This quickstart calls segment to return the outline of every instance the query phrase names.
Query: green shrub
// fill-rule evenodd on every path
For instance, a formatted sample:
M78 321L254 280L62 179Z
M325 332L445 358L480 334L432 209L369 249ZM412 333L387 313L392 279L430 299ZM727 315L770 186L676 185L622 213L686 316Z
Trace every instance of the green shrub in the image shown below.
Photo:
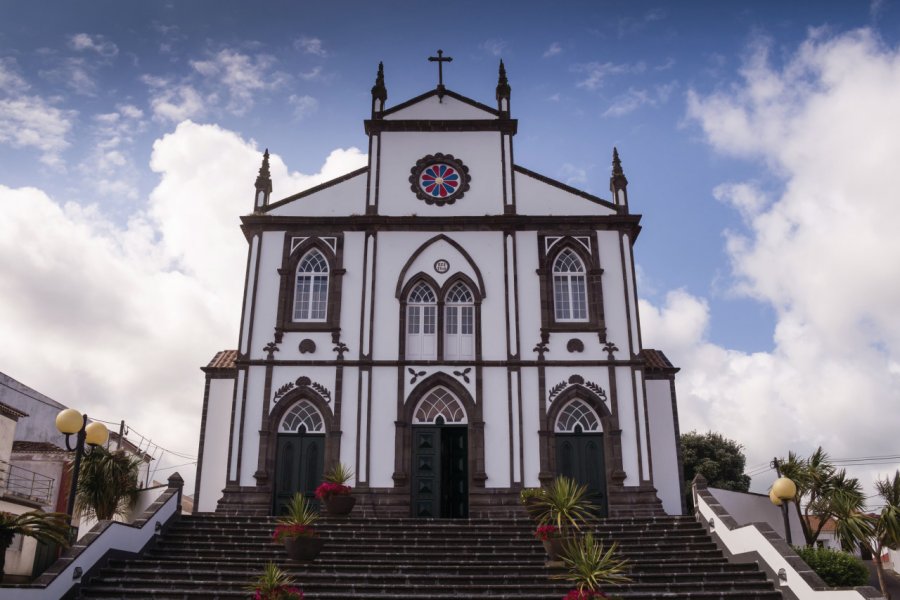
M849 587L867 585L869 580L869 571L862 561L851 554L826 548L800 547L794 547L797 553L829 586L838 587Z

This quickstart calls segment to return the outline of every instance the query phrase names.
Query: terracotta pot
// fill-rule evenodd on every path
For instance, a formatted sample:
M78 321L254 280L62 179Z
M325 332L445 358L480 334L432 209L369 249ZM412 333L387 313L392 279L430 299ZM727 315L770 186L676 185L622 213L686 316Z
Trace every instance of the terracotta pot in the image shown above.
M347 516L352 510L356 503L356 499L354 496L347 494L342 494L338 495L332 495L324 500L326 511L329 516L340 517Z
M548 555L548 561L553 562L561 561L560 557L563 551L563 546L568 540L568 538L559 538L557 537L542 541L545 549Z
M315 559L321 551L324 545L324 539L317 537L302 537L284 539L284 546L287 554L290 559L300 561L311 561Z

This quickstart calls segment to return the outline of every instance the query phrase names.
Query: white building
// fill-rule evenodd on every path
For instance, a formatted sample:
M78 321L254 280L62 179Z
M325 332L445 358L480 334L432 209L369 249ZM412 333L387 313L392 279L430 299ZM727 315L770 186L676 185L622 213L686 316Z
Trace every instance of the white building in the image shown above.
M298 489L311 494L324 470L340 460L356 472L354 487L363 509L379 514L456 517L484 514L517 502L519 489L550 482L557 474L568 474L587 484L605 515L683 512L673 368L661 352L642 349L632 247L640 230L640 216L629 212L627 182L614 149L609 201L578 190L515 164L513 146L518 123L510 114L510 89L502 62L493 107L438 87L389 109L381 65L372 92L371 117L364 122L369 139L368 166L311 189L272 202L267 152L257 182L252 214L241 218L249 247L238 351L220 352L207 368L196 509L270 513Z

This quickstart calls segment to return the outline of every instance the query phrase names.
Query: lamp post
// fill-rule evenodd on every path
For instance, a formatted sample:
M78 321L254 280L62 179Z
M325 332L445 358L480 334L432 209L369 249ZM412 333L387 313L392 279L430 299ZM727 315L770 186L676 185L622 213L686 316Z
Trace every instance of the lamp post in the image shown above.
M779 477L773 484L769 493L769 497L772 503L781 508L784 521L785 539L788 544L792 546L792 538L788 512L787 503L796 498L796 484L789 478L781 476L780 468L777 459L774 459L773 464Z
M68 515L70 524L73 516L76 492L82 456L86 453L85 442L92 448L106 443L109 433L105 425L98 422L88 423L87 414L83 415L74 409L69 408L62 411L56 416L56 426L58 430L66 435L66 449L75 452L75 457L72 474L72 478L66 513ZM70 435L76 435L75 447L70 446Z

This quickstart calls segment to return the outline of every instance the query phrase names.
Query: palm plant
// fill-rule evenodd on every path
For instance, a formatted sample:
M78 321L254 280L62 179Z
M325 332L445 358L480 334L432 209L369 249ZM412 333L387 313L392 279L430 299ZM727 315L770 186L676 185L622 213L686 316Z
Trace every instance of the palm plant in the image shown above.
M594 538L593 534L589 532L582 537L573 539L564 544L562 553L560 557L567 571L566 573L553 575L554 579L564 579L573 583L581 593L586 589L594 592L599 591L601 584L612 584L625 583L632 580L626 575L629 565L627 560L616 557L617 544L613 544L608 548Z
M876 481L876 490L883 501L884 506L874 523L871 548L876 559L875 565L880 588L886 599L890 600L890 595L885 586L884 569L881 557L885 547L895 550L900 549L900 470L897 470L892 478L888 477Z
M40 541L48 543L55 543L65 547L69 546L69 531L68 516L63 513L46 513L38 511L33 511L18 515L6 512L0 512L0 583L2 581L5 564L5 554L15 535L20 534L27 537L32 537Z
M318 512L302 493L295 493L286 506L286 516L279 518L277 522L282 525L291 526L312 527L319 518Z
M563 476L558 476L534 502L538 509L538 521L543 524L555 525L560 531L564 531L570 527L580 531L580 524L586 521L592 514L593 506L588 497L586 486L580 485L570 478Z
M252 585L248 586L247 590L254 593L254 599L259 600L286 600L301 599L304 597L302 592L295 584L291 577L273 563L267 563L263 571L256 579Z
M106 520L125 515L134 505L138 496L138 475L142 462L141 458L127 453L121 450L110 452L98 446L85 456L81 464L75 503L75 509L79 514L99 520Z
M354 474L353 470L348 466L343 463L338 463L333 467L324 475L323 480L327 482L346 486L351 479L353 478Z

